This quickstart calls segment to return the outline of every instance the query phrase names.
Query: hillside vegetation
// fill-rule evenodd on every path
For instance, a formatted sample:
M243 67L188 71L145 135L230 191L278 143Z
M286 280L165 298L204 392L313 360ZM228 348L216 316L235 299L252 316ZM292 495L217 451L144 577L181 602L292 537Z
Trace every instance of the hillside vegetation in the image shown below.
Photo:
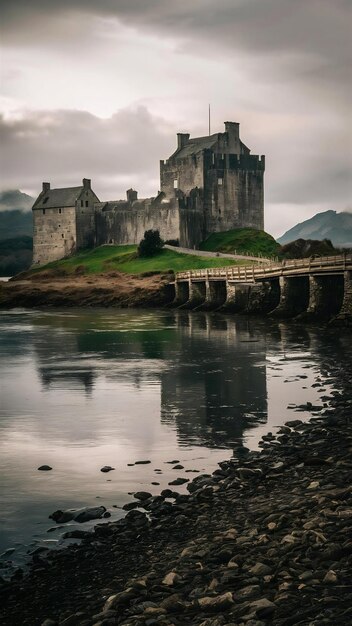
M17 237L28 236L32 236L33 226L32 213L23 211L19 209L14 210L8 210L0 211L0 240L3 240Z
M77 273L84 274L90 274L117 271L132 274L138 274L150 272L180 271L190 269L200 269L210 267L217 267L237 264L235 260L220 258L206 258L183 254L164 249L154 256L149 258L141 258L137 256L137 245L131 245L117 246L107 245L83 252L62 260L53 262L32 271L36 272L50 269L55 271L56 275Z
M310 240L298 239L294 241L281 246L279 257L282 259L290 259L307 258L313 256L332 256L337 254L341 254L341 250L334 247L329 239L321 240Z
M246 228L241 228L219 233L214 233L199 245L200 250L217 252L247 254L255 256L276 257L280 249L280 246L273 237L264 231Z
M32 257L33 241L31 236L24 236L22 237L17 237L0 241L0 276L12 276L29 268L32 261Z

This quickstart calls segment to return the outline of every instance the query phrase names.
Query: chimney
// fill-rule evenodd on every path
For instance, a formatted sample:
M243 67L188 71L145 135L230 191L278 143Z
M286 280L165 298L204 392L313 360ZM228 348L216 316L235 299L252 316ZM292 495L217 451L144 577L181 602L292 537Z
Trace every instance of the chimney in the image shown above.
M89 190L87 189L91 189L91 179L82 178L84 179L82 181L84 189Z
M240 132L240 126L238 122L225 122L225 132L227 133L228 137L228 144L230 149L233 148L235 152L239 152Z
M126 191L127 198L127 200L129 203L133 203L135 201L137 201L138 196L138 192L134 190L132 188Z
M50 189L50 183L48 182L43 182L42 185L42 191L45 193L49 191Z
M190 134L188 133L177 133L177 148L180 149L184 147L188 142L190 137Z

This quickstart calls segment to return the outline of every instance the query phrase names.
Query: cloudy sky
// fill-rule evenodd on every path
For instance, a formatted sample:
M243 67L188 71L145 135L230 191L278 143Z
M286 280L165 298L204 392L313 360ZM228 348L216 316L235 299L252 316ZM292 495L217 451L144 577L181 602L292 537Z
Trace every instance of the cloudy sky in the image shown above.
M277 236L296 223L324 210L352 210L351 55L352 0L98 0L1 0L1 98L0 103L1 189L19 188L33 195L37 195L43 180L49 180L54 187L78 185L84 175L92 179L93 187L101 200L122 198L129 186L137 188L141 197L154 195L159 187L159 159L168 157L175 148L176 132L190 132L192 136L207 135L208 102L212 104L212 132L223 131L223 121L240 121L241 137L254 154L266 154L267 169L265 177L266 230Z

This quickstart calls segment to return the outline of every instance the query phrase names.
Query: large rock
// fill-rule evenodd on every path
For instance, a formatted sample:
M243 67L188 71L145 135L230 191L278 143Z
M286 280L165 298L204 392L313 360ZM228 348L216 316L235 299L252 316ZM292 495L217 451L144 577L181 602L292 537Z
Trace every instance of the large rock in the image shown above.
M99 519L103 517L107 509L103 506L96 507L86 508L75 510L74 509L62 511L63 510L57 510L48 517L58 523L65 523L71 521L75 521L81 523L96 519Z
M198 605L201 610L208 611L217 611L229 609L234 603L231 591L220 595L200 598L198 601Z

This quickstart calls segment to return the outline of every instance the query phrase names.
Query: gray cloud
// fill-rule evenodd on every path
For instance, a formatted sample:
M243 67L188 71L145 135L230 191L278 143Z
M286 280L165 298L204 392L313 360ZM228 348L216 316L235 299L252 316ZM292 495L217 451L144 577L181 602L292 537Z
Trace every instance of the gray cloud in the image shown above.
M29 3L25 0L3 0L1 9L4 33L20 39L24 26L28 30L43 19L48 22L65 14L85 13L95 16L114 17L133 26L171 33L180 39L195 36L206 39L210 45L212 41L217 45L222 42L235 49L246 47L249 51L272 52L308 52L328 60L348 58L351 52L350 35L350 20L352 13L351 3L347 0L297 0L231 0L176 0L172 3L161 0L150 2L143 0L102 0L98 3L94 0L33 0Z
M156 85L157 110L165 110L172 122L151 115L146 107L133 110L125 108L105 121L84 111L49 111L28 113L19 121L2 120L1 126L6 156L3 167L4 185L31 189L46 177L58 186L74 184L83 176L92 177L98 194L104 197L121 196L129 185L136 185L145 196L155 193L158 183L158 161L172 152L176 130L190 131L194 135L205 133L196 124L195 110L201 111L205 102L213 96L219 111L235 111L227 116L240 121L245 129L243 140L257 153L265 153L267 157L266 189L267 223L269 227L284 229L296 221L296 206L300 220L324 208L344 209L351 204L351 185L350 180L352 141L350 126L351 54L350 29L352 6L350 0L181 0L170 2L164 0L37 0L2 0L3 44L10 49L23 49L56 50L64 65L71 50L84 61L85 50L96 50L99 62L109 64L110 52L114 51L114 63L123 63L127 68L130 60L123 45L124 37L149 34L172 43L169 70L175 81L161 90L163 75L150 74ZM124 79L134 84L144 76L142 66L139 75L121 75L121 90L125 88ZM6 83L7 87L14 72L23 72L22 64L13 62ZM199 72L199 60L209 59L209 74ZM139 99L152 109L150 92ZM290 205L291 216L286 219L280 207ZM15 92L9 86L6 95L12 97ZM181 114L181 102L186 104ZM139 57L132 68L138 67ZM212 73L218 70L219 78Z
M102 119L84 111L53 111L31 112L21 119L13 120L0 119L0 137L3 159L1 166L3 178L2 188L20 188L37 193L43 180L51 181L54 187L78 185L83 177L92 178L94 188L100 199L116 199L124 197L126 189L132 186L145 196L155 195L159 187L159 159L168 157L175 149L177 129L162 119L151 115L145 107L120 111L108 119ZM283 229L287 225L279 207L284 205L296 207L291 213L302 215L309 205L315 213L328 207L340 210L347 208L347 200L351 195L350 169L345 154L337 149L343 138L335 129L319 140L319 123L314 130L314 139L304 140L304 134L293 125L291 129L286 129L287 146L282 145L281 134L272 134L269 127L262 138L260 147L267 155L266 189L267 223L269 230ZM196 135L198 129L188 128L192 135Z
M152 116L144 107L133 110L122 110L106 120L83 111L55 111L33 112L18 120L7 120L0 116L0 125L2 188L17 188L28 189L34 193L39 192L43 180L50 180L54 187L79 185L82 177L92 178L95 191L103 199L117 199L125 196L125 190L132 185L147 195L154 195L158 191L159 177L159 160L173 151L176 138L165 121Z
M286 89L289 82L291 88L305 93L318 104L323 103L332 107L341 114L349 114L349 98L352 82L351 77L352 49L350 31L352 16L352 3L348 0L241 0L177 0L171 3L164 0L102 0L98 3L94 0L34 0L30 3L26 0L2 0L3 42L15 46L28 45L50 47L72 48L83 51L85 47L102 44L112 34L105 30L101 20L116 20L116 26L123 24L142 34L154 32L159 38L172 37L180 54L222 59L227 63L232 63L250 76L253 81L275 83L277 89ZM114 47L119 45L118 39L114 39Z

